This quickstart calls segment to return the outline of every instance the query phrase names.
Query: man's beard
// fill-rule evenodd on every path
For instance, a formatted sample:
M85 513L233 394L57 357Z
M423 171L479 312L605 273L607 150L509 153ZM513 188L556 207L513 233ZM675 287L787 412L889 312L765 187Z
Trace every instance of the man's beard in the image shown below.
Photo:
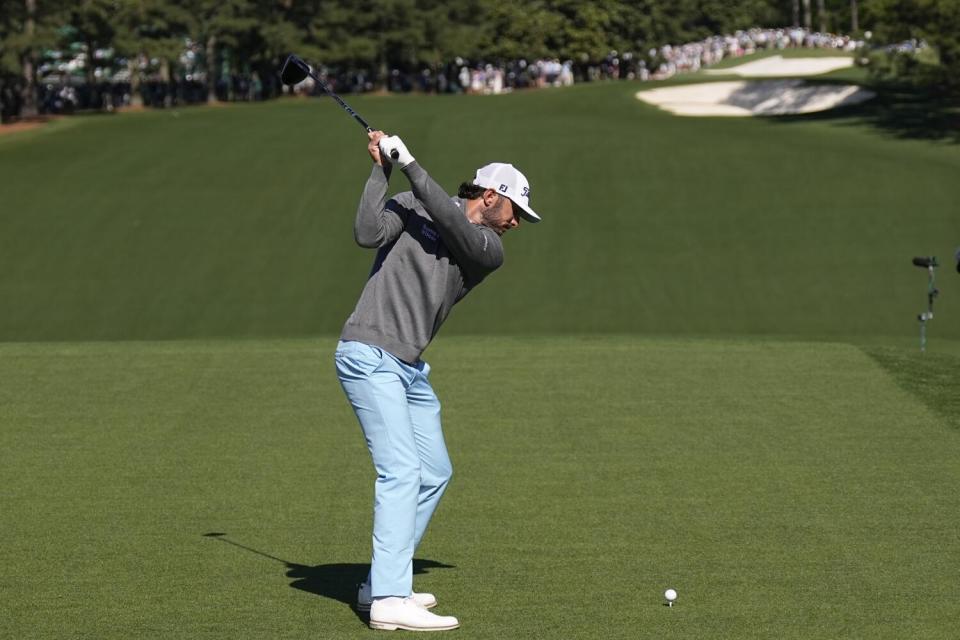
M484 225L489 227L500 233L504 231L502 224L499 220L502 216L503 209L508 203L507 199L501 196L498 200L497 204L491 207L484 209L480 214Z

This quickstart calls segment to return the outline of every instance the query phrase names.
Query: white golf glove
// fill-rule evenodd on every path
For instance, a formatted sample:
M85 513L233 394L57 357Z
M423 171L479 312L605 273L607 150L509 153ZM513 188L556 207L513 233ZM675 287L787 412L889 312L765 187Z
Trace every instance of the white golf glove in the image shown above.
M401 168L403 168L416 160L410 153L401 139L397 136L385 136L379 140L379 147L385 159Z

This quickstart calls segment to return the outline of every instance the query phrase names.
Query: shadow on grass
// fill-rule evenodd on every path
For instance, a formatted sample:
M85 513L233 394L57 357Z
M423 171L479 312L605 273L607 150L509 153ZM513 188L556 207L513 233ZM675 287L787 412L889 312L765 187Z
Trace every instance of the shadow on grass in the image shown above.
M930 343L928 352L910 351L895 348L873 347L862 347L863 351L882 367L895 381L901 388L917 398L952 429L960 431L960 358L948 354L930 353L937 348L935 340Z
M864 86L877 94L873 99L860 104L809 114L780 116L767 118L772 122L786 124L801 122L835 122L851 125L867 125L896 138L947 142L955 144L960 143L960 96L914 86L891 84L869 84ZM840 79L824 79L817 83L845 83Z
M368 612L357 611L356 604L358 585L366 579L370 567L369 563L338 563L315 565L307 565L289 561L233 541L226 537L226 533L213 532L204 534L203 537L212 538L249 552L283 564L286 569L285 576L292 579L289 587L341 602L349 606L364 623L368 623ZM413 559L413 575L427 574L430 569L444 568L455 568L455 566L424 559Z

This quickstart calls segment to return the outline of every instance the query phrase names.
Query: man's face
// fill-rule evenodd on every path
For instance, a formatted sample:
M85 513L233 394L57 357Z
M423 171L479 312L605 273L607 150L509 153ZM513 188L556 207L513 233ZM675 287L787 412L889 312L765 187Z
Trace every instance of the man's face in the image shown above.
M510 199L489 189L484 195L484 208L481 214L485 225L493 229L498 235L502 235L508 231L520 225L519 209Z

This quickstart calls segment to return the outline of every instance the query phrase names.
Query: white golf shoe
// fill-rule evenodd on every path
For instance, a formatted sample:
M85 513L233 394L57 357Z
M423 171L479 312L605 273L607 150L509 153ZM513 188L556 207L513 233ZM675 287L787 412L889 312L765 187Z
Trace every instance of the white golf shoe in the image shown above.
M363 583L359 585L357 600L357 611L366 611L370 610L372 599L370 583ZM413 592L411 596L420 606L429 609L437 606L437 600L433 594Z
M438 631L455 629L459 627L459 620L452 616L439 616L430 612L415 601L413 597L389 597L374 600L371 605L369 626L373 629L386 630L393 630L402 629L412 631Z

